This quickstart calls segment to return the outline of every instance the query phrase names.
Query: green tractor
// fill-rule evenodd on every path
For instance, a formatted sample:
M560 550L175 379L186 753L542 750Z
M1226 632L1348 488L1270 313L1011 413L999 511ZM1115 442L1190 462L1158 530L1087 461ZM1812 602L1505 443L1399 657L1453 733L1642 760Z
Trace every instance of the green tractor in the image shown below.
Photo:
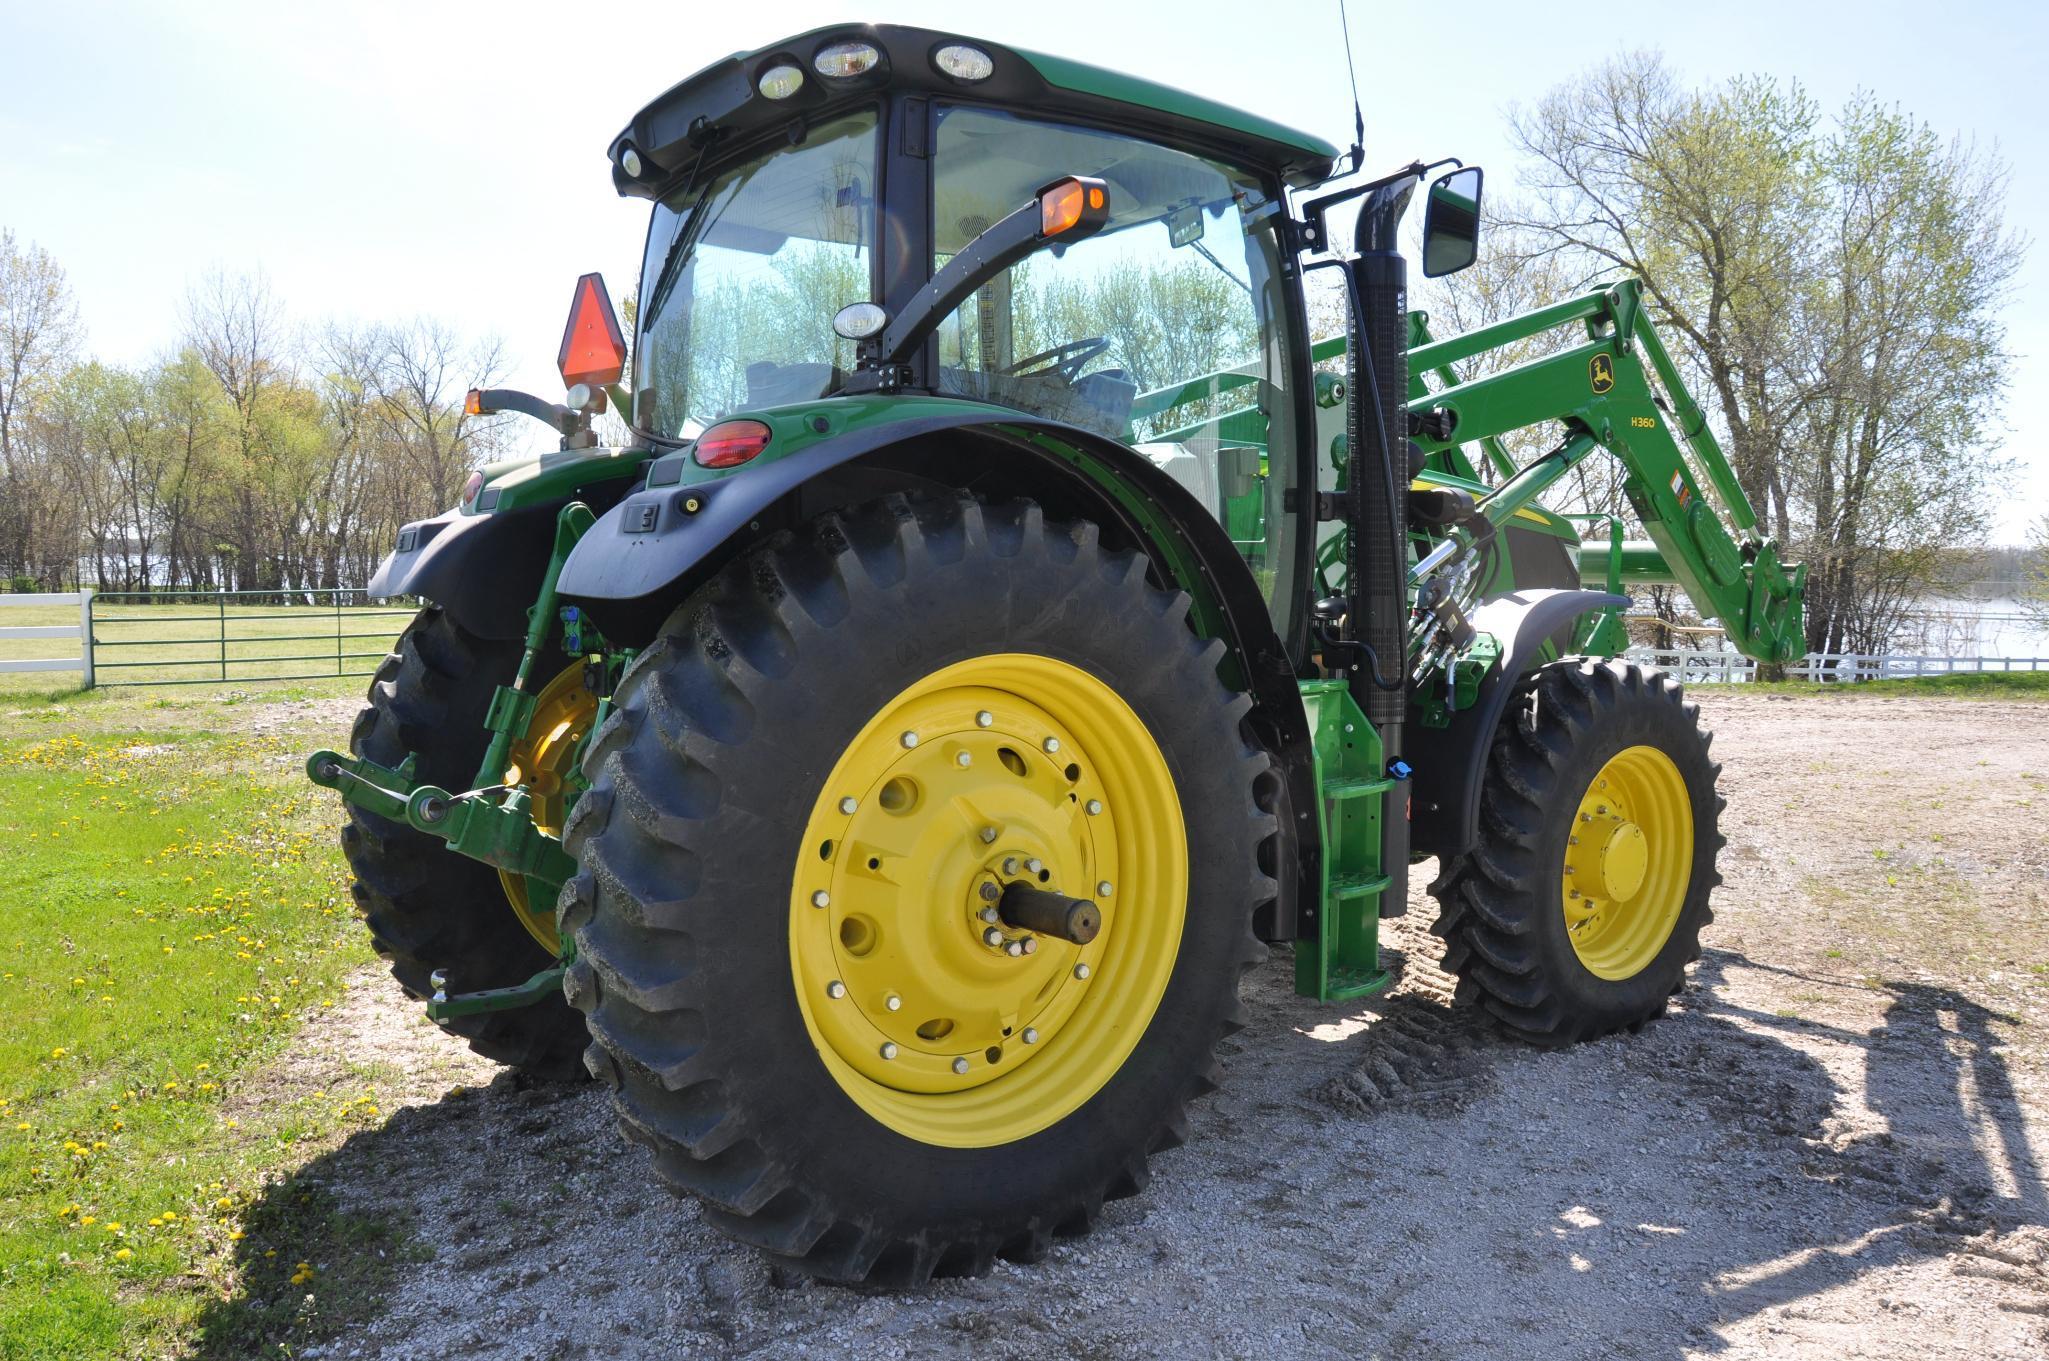
M1626 583L1675 582L1751 657L1783 662L1800 646L1801 570L1780 563L1627 281L1478 332L1437 340L1409 307L1398 224L1422 189L1422 272L1436 277L1471 264L1479 242L1481 172L1449 161L1368 179L1321 140L1176 89L990 43L903 26L834 26L720 61L655 98L609 147L614 188L653 207L629 348L600 279L581 279L560 354L567 399L473 392L473 411L525 411L561 432L560 451L482 469L449 513L405 527L370 591L429 601L378 673L347 753L315 753L308 773L343 796L357 898L400 983L479 1052L541 1076L586 1069L613 1092L624 1127L725 1232L827 1278L906 1283L1032 1257L1146 1184L1148 1156L1183 1140L1189 1103L1218 1084L1217 1042L1241 1026L1240 976L1284 943L1303 995L1338 1002L1386 987L1377 923L1406 909L1411 863L1433 856L1446 966L1509 1033L1549 1046L1634 1028L1660 1012L1698 951L1721 841L1709 740L1674 679L1621 661ZM1537 498L1596 449L1621 461L1641 543L1610 516L1580 530ZM1555 328L1572 328L1545 356L1485 377L1461 377L1465 360ZM1346 334L1311 336L1310 273L1348 307ZM1536 425L1556 432L1550 452L1518 466L1500 437ZM594 421L609 410L631 436L603 448Z

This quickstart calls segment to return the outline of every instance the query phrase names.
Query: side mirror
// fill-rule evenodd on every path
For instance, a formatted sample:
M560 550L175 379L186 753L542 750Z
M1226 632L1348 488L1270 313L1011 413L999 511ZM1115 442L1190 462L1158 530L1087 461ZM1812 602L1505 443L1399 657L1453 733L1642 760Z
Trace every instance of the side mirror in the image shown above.
M1483 173L1477 166L1448 172L1433 183L1428 192L1423 232L1422 274L1433 278L1453 274L1473 264L1477 256Z

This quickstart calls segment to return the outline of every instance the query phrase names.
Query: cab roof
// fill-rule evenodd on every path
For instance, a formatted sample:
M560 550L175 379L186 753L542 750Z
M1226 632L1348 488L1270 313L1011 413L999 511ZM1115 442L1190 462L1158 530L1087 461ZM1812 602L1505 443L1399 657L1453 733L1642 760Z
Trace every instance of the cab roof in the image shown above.
M615 186L622 195L654 198L716 143L747 141L751 136L845 107L874 101L880 91L962 99L1072 118L1217 153L1232 161L1278 171L1289 185L1304 187L1327 179L1339 151L1326 140L1186 91L1083 63L934 30L893 25L838 24L817 29L756 50L732 54L676 84L640 110L609 146ZM828 78L815 73L812 57L825 46L848 40L868 41L883 55L873 70L851 78ZM933 62L936 49L957 42L986 52L994 68L989 78L970 83L944 75ZM806 77L794 96L770 100L755 88L762 72L779 64L795 65ZM641 175L627 175L620 161L629 146L641 161Z

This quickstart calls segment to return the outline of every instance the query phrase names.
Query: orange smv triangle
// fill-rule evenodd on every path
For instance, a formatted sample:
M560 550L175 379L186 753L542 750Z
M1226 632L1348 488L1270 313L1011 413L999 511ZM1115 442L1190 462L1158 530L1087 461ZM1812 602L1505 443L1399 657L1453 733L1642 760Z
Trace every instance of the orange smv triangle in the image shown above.
M558 356L558 367L566 385L587 384L598 386L615 382L622 376L626 354L626 346L601 275L593 272L577 279L572 306Z

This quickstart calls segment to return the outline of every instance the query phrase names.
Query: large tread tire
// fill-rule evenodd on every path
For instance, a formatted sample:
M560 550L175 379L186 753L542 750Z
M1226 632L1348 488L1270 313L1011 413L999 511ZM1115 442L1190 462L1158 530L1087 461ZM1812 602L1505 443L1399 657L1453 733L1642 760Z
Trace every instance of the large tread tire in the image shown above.
M1442 967L1459 978L1459 998L1478 1001L1509 1033L1540 1046L1558 1047L1624 1030L1634 1031L1666 1010L1668 999L1684 985L1686 966L1700 957L1699 933L1712 919L1709 896L1721 879L1714 866L1724 840L1717 827L1723 801L1715 790L1720 767L1709 755L1711 737L1678 681L1664 673L1613 660L1571 658L1539 668L1511 704L1494 738L1483 784L1477 842L1466 855L1446 862L1431 889L1441 907L1433 932L1447 941ZM1636 744L1654 745L1672 759L1684 780L1694 827L1692 868L1677 922L1657 956L1630 979L1602 979L1580 964L1559 903L1561 871L1579 797L1610 756Z
M354 877L352 892L378 950L407 994L423 1000L431 994L430 974L444 968L460 991L479 991L523 982L552 961L519 923L493 867L451 852L443 841L349 803L340 841ZM522 644L487 640L468 633L436 607L429 606L407 627L377 671L351 735L352 754L392 767L414 752L417 779L459 791L469 787L490 737L483 724L495 687L514 676ZM582 1078L581 1051L588 1039L579 1014L554 996L533 1006L451 1019L441 1024L481 1055L534 1076L554 1080Z
M572 814L564 838L582 867L563 891L560 916L579 946L565 989L591 1025L590 1069L611 1088L626 1133L651 1149L663 1181L702 1200L709 1220L728 1234L823 1278L900 1285L988 1270L997 1256L1032 1261L1055 1237L1087 1231L1106 1200L1138 1193L1148 1182L1148 1155L1183 1142L1188 1103L1218 1084L1217 1042L1244 1024L1238 981L1266 952L1250 931L1253 909L1272 897L1274 767L1243 730L1249 703L1218 681L1219 648L1187 627L1188 596L1151 585L1144 557L1102 547L1094 524L1046 524L1036 504L983 505L961 494L885 500L826 515L737 561L677 610L629 671L585 761L591 789ZM1166 756L1187 822L1191 887L1175 971L1139 1046L1092 1099L1052 1127L995 1148L940 1147L902 1135L859 1108L821 1063L794 996L787 907L807 811L845 744L903 685L969 656L1032 651L1082 665L1111 684L1145 723Z

